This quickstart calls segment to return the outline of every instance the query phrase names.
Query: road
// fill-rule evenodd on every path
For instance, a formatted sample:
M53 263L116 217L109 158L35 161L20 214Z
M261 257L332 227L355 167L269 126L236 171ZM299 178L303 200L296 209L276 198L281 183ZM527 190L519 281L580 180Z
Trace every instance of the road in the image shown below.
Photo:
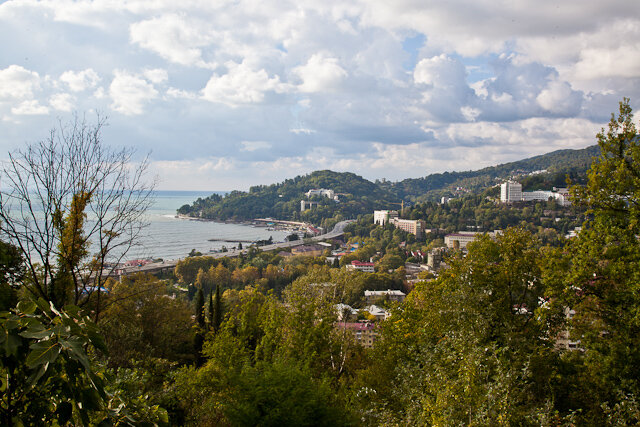
M338 237L344 234L344 228L356 220L346 220L337 223L329 233L313 237L309 239L281 242L269 245L258 247L262 251L268 251L293 247L302 245L310 241L317 242ZM123 269L120 275L128 275L141 272L154 273L170 270L174 268L180 260L170 260L159 263L151 263L141 266L134 266ZM231 250L227 252L205 254L214 258L231 257L237 257L241 252L246 253L247 249L241 250Z

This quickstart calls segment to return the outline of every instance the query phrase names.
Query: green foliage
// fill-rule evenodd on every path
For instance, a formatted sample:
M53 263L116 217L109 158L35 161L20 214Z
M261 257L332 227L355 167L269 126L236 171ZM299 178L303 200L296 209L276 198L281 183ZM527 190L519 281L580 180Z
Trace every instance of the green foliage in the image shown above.
M222 410L230 424L236 426L339 426L354 425L354 421L336 405L335 397L327 381L315 380L308 369L294 363L277 361L273 363L260 362L255 365L244 368L233 381L234 385L228 398L223 404Z
M185 363L191 361L193 357L189 348L193 334L192 311L187 302L167 293L167 284L151 275L138 274L134 276L124 277L121 281L108 283L110 291L106 300L102 320L99 325L104 336L109 350L108 366L116 368L131 367L138 361L143 361L149 358L161 358L174 362Z
M383 340L376 350L375 363L360 390L366 392L363 407L379 408L375 419L391 418L400 424L427 425L457 425L468 424L491 425L535 425L538 415L546 411L546 406L553 396L551 385L556 363L549 338L554 330L545 320L549 317L538 315L540 298L544 295L538 264L539 252L537 244L528 234L520 230L511 229L494 241L485 236L469 246L468 256L449 259L451 266L435 281L418 284L383 329ZM373 372L380 372L386 376L373 378Z
M26 266L20 250L13 245L0 241L0 311L7 311L11 308L15 307L18 301L16 291L25 276L25 270Z
M295 219L320 224L326 219L337 216L350 217L384 207L387 201L397 201L394 195L372 183L352 173L341 173L325 170L287 180L278 184L251 187L249 192L234 191L222 197L212 197L205 199L199 199L190 206L180 208L179 213L205 218L223 220L229 219L240 220L269 217L284 219ZM305 193L312 188L323 188L332 189L337 193L341 193L339 202L322 197L313 200L319 205L304 212L300 213L300 200L306 199Z
M72 420L76 423L88 424L90 413L102 410L106 398L102 377L96 374L85 351L85 347L92 346L102 351L106 348L97 328L88 317L81 315L77 307L68 306L63 310L57 310L50 302L40 299L35 302L30 301L22 302L11 312L0 312L0 387L2 391L0 399L0 421L5 425L39 425L57 422L62 425Z
M407 179L394 183L388 182L383 186L404 200L415 198L434 201L439 199L440 195L452 195L459 186L469 191L479 192L496 184L496 179L507 179L517 173L547 170L549 174L541 174L544 179L555 182L560 179L564 183L563 177L570 174L575 179L581 177L589 166L593 157L599 154L599 146L592 146L581 150L560 150L550 153L515 162L508 163L475 171L459 172L448 172L433 174L423 178Z
M567 394L567 405L580 408L579 421L593 425L604 424L631 425L640 422L637 400L640 395L640 376L634 367L640 365L640 274L637 267L640 262L640 245L637 240L640 229L639 191L640 145L628 98L620 103L619 117L612 116L608 131L601 131L597 136L602 155L593 162L586 186L571 188L577 200L588 208L590 216L578 238L569 245L566 257L562 261L566 264L565 293L560 298L576 312L570 323L573 340L578 340L583 351L566 357L576 369Z

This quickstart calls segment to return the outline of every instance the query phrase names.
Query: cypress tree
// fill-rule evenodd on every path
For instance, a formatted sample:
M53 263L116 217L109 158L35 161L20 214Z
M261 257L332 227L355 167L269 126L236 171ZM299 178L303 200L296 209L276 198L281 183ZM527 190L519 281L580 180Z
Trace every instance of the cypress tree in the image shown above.
M212 321L214 333L217 333L220 327L222 319L221 293L220 286L221 285L217 285L216 288L215 304L213 310L213 323Z
M195 306L195 316L196 322L200 328L204 328L205 324L204 311L204 298L202 288L198 288L196 293Z
M209 293L208 315L209 328L213 327L214 318L213 297L213 293L212 289Z

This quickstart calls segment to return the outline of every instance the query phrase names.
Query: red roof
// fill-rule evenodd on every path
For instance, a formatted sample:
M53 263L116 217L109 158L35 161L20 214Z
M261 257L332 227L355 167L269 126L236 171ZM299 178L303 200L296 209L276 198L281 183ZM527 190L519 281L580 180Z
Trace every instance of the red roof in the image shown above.
M374 265L374 263L367 262L363 262L356 260L355 260L351 262L352 265L357 266L369 266L373 267Z

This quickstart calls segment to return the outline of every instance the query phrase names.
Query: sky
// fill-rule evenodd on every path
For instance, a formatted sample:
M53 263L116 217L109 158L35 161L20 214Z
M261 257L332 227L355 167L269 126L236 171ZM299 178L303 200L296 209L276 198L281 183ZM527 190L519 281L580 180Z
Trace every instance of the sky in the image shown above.
M473 170L561 149L579 149L596 143L595 135L608 121L623 97L629 97L635 110L640 106L640 1L630 0L448 0L295 0L134 0L54 1L12 0L0 2L0 159L7 159L8 153L47 138L50 129L79 115L95 122L97 114L108 119L101 136L109 147L135 147L137 161L149 154L149 174L157 176L159 190L246 190L250 185L269 184L321 169L354 172L368 179L402 180L445 171Z

